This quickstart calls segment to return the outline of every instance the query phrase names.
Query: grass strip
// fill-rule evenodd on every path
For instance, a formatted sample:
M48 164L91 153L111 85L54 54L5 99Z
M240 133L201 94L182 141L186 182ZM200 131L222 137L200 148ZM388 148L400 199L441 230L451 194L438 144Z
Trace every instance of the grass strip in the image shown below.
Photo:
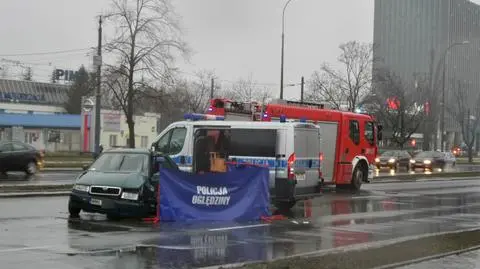
M74 184L61 184L57 185L0 185L0 193L24 192L44 192L63 191L67 191L72 189L73 185Z
M480 245L480 230L476 230L449 234L435 235L419 239L396 243L385 246L359 250L354 250L334 253L318 256L288 258L280 260L245 265L237 267L228 267L231 268L258 269L342 269L346 268L353 269L368 269L395 263L405 262L411 260L420 258L469 248Z

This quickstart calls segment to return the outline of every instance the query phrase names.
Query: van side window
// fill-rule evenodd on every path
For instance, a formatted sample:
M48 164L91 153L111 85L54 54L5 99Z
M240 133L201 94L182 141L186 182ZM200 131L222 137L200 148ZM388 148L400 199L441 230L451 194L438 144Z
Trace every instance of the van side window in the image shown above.
M357 145L360 143L360 134L359 125L358 121L354 120L350 120L350 137L353 142Z
M183 148L185 141L187 129L185 128L175 128L173 131L170 141L168 154L171 155L178 154Z
M182 127L180 128L175 128L169 131L161 137L157 143L156 144L156 151L161 152L166 155L173 155L177 154L182 150L185 140L187 129Z
M159 152L166 153L168 150L168 146L171 135L173 131L174 130L170 130L170 131L164 134L158 141L155 146L155 150Z
M276 157L276 149L277 135L276 130L260 129L231 129L231 133L229 149L229 155L234 156L243 156L266 157Z
M374 140L374 123L372 122L366 122L365 126L364 135L366 140L372 145L373 145L375 141Z

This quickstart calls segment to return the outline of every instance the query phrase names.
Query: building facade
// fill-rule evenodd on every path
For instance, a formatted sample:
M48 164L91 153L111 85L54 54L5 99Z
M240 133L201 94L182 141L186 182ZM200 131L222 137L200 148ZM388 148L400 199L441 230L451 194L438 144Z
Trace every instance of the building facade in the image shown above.
M74 115L66 114L64 106L68 99L68 85L27 81L0 79L0 140L19 140L30 144L39 149L43 149L47 151L83 151L81 130L83 125L81 115ZM124 114L120 111L102 108L101 115L101 128L100 143L106 148L127 145L128 128ZM160 115L151 113L134 116L137 147L148 147L158 133L157 126ZM86 128L91 128L89 121Z
M443 84L443 70L445 65L445 108L455 106L454 89L460 81L468 95L467 99L472 107L477 100L480 87L480 77L477 72L480 68L480 6L467 0L375 0L374 35L374 75L381 70L388 70L400 77L406 83L415 84L418 78L423 78L427 80L432 102L438 103L437 110L432 111L436 117L440 115ZM461 142L460 128L457 122L449 113L445 111L446 148ZM438 128L439 116L434 124ZM438 132L436 139L438 143L440 135Z

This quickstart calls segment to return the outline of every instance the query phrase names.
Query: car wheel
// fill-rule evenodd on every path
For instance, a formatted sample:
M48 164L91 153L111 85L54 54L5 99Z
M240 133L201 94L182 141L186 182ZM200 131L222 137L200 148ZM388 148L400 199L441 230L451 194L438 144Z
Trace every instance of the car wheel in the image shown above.
M68 209L69 211L70 217L74 218L78 218L80 213L81 209L73 206L69 203Z
M32 175L36 174L37 170L37 166L35 162L31 161L27 164L27 165L25 169L26 174L28 175Z

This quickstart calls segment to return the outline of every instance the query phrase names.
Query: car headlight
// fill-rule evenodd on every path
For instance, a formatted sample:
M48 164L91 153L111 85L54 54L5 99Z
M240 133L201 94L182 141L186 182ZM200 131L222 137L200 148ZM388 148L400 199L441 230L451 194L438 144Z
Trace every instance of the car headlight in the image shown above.
M414 164L415 162L414 158L413 160L412 158L410 161L411 164Z
M379 158L375 158L375 162L378 163L380 162L380 159Z
M431 161L429 160L424 160L424 164L428 164L426 165L431 164Z
M89 190L89 186L87 185L75 184L73 188L74 190L84 192L88 192Z
M127 192L123 192L121 196L122 199L134 200L138 200L139 194L137 193Z
M388 160L388 163L395 163L396 161L396 159L392 158Z

